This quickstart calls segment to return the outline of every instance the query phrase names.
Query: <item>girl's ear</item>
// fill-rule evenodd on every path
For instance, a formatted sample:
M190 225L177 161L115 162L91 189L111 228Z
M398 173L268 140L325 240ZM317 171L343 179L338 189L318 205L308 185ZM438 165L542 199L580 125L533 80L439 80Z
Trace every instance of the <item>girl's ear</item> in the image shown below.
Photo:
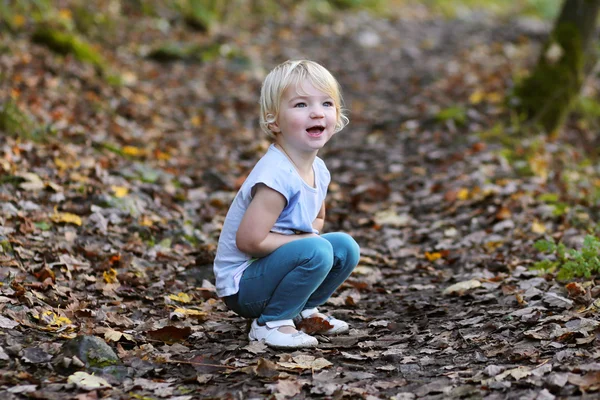
M271 122L268 126L271 131L278 133L280 132L280 129L276 122L272 123Z
M280 130L274 117L274 115L269 113L266 116L267 121L271 120L275 120L275 121L268 124L268 127L271 131L276 132L280 132Z

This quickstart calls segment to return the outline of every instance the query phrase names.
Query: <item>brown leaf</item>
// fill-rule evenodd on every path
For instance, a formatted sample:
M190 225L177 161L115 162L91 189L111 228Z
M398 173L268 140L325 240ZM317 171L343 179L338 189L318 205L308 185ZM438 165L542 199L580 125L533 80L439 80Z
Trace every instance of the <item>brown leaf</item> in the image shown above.
M583 391L589 391L598 390L600 387L600 371L596 371L592 372L588 372L585 376L581 376L574 374L569 374L568 382L577 385Z
M181 328L174 326L168 326L155 330L146 332L148 336L153 339L162 341L166 343L172 343L184 340L191 335L191 327L185 327Z
M308 334L326 331L334 327L327 320L319 317L311 317L303 319L300 323L296 324L298 329Z
M274 376L278 375L278 368L277 364L263 358L259 358L258 363L256 367L256 374L261 377L270 378Z

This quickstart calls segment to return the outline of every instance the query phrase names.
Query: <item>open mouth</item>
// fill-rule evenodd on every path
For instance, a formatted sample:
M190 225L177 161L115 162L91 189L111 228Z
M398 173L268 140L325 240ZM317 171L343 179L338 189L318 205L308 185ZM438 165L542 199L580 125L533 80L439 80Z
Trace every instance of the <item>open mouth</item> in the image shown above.
M309 135L315 137L320 136L323 132L325 128L324 126L314 126L312 127L311 127L306 130Z

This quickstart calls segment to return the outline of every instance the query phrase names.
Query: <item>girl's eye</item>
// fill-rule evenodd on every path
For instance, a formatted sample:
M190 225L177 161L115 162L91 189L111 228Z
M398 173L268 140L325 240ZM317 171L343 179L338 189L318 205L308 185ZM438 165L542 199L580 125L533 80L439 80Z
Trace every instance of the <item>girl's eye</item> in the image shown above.
M323 104L328 107L332 107L334 106L333 102L329 101L327 101L324 103Z
M306 107L306 103L302 102L295 104L294 108L295 107L300 108Z

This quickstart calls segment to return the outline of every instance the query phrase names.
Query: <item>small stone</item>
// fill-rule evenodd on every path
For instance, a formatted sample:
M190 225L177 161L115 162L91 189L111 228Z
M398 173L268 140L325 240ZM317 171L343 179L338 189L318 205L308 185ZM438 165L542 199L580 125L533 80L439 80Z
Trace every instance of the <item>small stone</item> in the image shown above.
M96 367L100 368L121 363L118 357L109 345L103 340L95 336L82 335L63 344L63 356L73 358L74 363L75 365L75 356L87 367Z

